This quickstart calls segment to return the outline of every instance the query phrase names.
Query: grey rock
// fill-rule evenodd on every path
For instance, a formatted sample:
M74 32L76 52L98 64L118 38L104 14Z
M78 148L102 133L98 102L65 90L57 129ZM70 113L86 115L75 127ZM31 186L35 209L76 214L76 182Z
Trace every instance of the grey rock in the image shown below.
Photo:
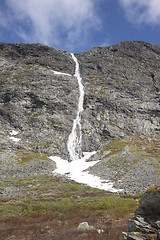
M153 223L155 224L153 226L158 229L160 229L160 220Z
M107 140L111 138L123 137L126 135L139 135L151 137L151 139L159 137L159 133L160 127L159 123L160 111L159 103L160 85L160 71L159 67L160 55L160 47L143 42L123 42L110 47L96 47L87 52L81 53L77 55L79 62L80 62L81 72L86 91L85 98L83 120L83 136L85 144L84 148L91 149L98 148L101 143L102 139Z
M83 222L79 224L78 229L80 232L86 232L84 231L94 230L94 227L89 225L88 222Z
M140 216L137 216L129 220L128 227L128 231L131 232L136 232L149 233L153 233L156 231L152 228L151 224L147 223L144 219L144 218Z
M53 176L53 170L54 172L56 166L54 162L48 159L44 156L40 154L38 156L27 162L22 163L22 159L27 156L27 154L31 154L32 157L35 153L33 152L26 152L26 155L22 152L24 151L18 151L7 150L0 152L0 167L1 165L0 172L0 191L1 189L0 195L1 197L5 197L10 198L26 196L27 192L24 188L24 186L20 184L21 185L16 186L11 183L17 180L22 181L22 179L26 179L31 178L31 179L36 176L40 177L41 176ZM4 184L4 182L8 180L6 179L10 180L10 184ZM21 157L21 153L23 153L23 154ZM45 157L45 159L42 158Z
M142 195L139 206L135 212L135 216L129 220L128 227L128 233L123 233L122 235L122 239L130 240L135 239L159 239L160 225L160 197L160 187L158 187L154 189L149 189L147 192ZM134 239L135 233L136 231L136 236Z
M140 200L140 204L135 213L135 216L141 215L142 216L146 219L151 223L156 223L157 227L160 220L160 190L158 187L147 191L142 196Z
M78 94L78 85L75 77L73 77L75 65L69 53L52 48L44 45L36 44L10 44L0 43L0 55L3 60L1 64L1 74L0 79L1 83L0 104L1 129L3 129L2 134L7 135L9 130L14 129L18 130L21 140L15 147L34 150L50 154L57 154L61 153L61 156L67 157L68 153L66 147L67 139L72 127L73 120L76 114ZM11 141L3 141L1 146L13 148ZM53 70L71 74L71 76L54 74Z
M154 239L155 239L154 236L155 235L148 234L150 235L145 236L147 235L141 234L139 232L135 232L129 233L123 232L122 235L122 240L142 240L151 239L149 240Z

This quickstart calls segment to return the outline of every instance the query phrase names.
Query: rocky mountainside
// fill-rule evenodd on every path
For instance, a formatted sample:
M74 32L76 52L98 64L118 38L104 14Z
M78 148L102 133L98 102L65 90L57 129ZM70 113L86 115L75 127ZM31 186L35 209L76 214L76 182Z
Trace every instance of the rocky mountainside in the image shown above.
M71 57L68 53L42 45L36 44L6 44L2 43L0 46L1 65L1 112L2 134L4 135L3 142L4 147L9 147L11 143L7 141L9 130L16 129L19 133L21 140L15 147L22 148L29 150L34 150L47 153L48 154L66 154L66 143L68 135L72 125L73 117L76 111L77 97L78 93L77 84L74 77L70 76L61 76L54 74L53 70L66 72L73 75L74 73L74 64Z
M160 48L157 46L142 42L124 42L107 48L105 47L96 47L87 52L79 54L78 58L80 62L82 76L84 81L86 91L85 101L84 126L84 134L85 142L98 144L104 140L107 140L113 138L122 138L127 135L132 135L148 137L155 139L159 136L159 132L160 128L159 124L160 110L159 106L160 82Z
M160 127L160 109L159 105L160 83L160 47L144 42L123 42L116 45L107 47L96 47L87 52L76 54L79 64L85 92L84 107L82 118L83 151L98 151L93 159L102 160L88 171L94 174L114 182L115 187L124 189L126 193L134 193L156 185L160 182L159 156L160 150L159 135ZM37 160L37 156L33 157L31 153L51 155L56 155L68 160L67 140L72 128L73 120L76 115L79 91L78 84L74 75L75 71L75 63L69 53L42 44L12 44L0 43L0 82L1 86L0 101L1 156L1 166L5 158L9 162L13 159L18 162L25 158L31 164L31 160ZM55 168L55 164L50 162L45 165L45 159L41 159L49 172ZM11 135L13 130L18 132L15 139ZM29 174L30 170L27 171L25 166L25 174ZM10 167L9 163L5 169Z

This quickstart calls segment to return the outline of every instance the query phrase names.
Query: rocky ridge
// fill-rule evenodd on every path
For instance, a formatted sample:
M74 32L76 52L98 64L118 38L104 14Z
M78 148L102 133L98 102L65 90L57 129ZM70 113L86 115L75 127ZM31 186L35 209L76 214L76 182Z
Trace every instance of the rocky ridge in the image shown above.
M159 105L160 81L160 47L144 42L124 42L113 46L105 47L96 47L87 52L75 54L79 62L81 74L85 88L84 109L82 119L83 151L90 151L97 150L97 154L92 158L101 161L89 170L93 174L113 181L116 188L123 188L124 192L134 194L138 191L142 191L149 187L153 187L160 182L159 165L160 160L159 155L160 150L159 137L159 116L160 110ZM55 170L55 164L45 157L49 155L58 155L67 160L68 154L66 145L77 110L78 92L78 84L74 76L75 64L70 54L66 52L40 44L12 44L0 43L0 81L1 87L0 100L1 154L1 167L4 157L4 153L13 152L12 160L20 161L27 156L29 160L26 165L24 175L30 172L30 165L37 161L37 156L32 157L36 153L47 155L38 159L42 160L49 172ZM10 133L13 129L19 133L15 136L21 141L12 141ZM41 171L35 170L39 173L43 172L43 166Z

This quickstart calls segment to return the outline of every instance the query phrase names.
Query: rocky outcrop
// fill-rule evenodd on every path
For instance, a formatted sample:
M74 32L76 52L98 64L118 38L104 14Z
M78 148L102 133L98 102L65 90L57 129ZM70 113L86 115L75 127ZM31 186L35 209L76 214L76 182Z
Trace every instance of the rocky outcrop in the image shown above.
M78 94L78 85L73 76L75 67L72 59L69 53L39 44L10 44L0 43L0 64L1 76L0 74L1 88L0 104L1 108L1 123L2 135L4 136L2 144L4 148L13 147L12 141L9 141L9 130L15 129L19 132L18 136L22 140L14 148L19 148L44 152L48 154L61 154L61 156L66 157L68 153L67 152L66 145L67 139L72 127L73 119L76 113ZM71 75L56 74L52 71L63 72Z
M128 233L123 232L122 237L123 235L122 240L133 240L154 239L160 239L160 187L157 187L152 189L147 190L145 194L143 194L140 200L140 204L138 208L135 213L135 216L129 220L128 227Z
M86 150L90 148L98 147L102 141L106 141L112 138L122 138L127 135L135 135L149 137L155 140L159 135L160 127L159 123L160 111L159 103L160 85L160 47L143 42L123 42L116 45L108 47L96 47L87 52L82 53L77 56L80 62L81 74L82 75L86 91L85 92L85 102L84 106L85 110L83 116L83 136Z
M159 170L160 152L159 132L160 128L159 122L160 116L159 98L160 90L160 47L144 42L123 42L116 45L108 47L96 47L87 52L81 53L77 56L80 63L81 73L85 87L85 95L83 119L83 146L85 151L101 149L95 159L102 159L101 162L89 170L93 174L98 174L104 178L109 179L115 182L115 187L124 189L125 192L134 194L138 191L142 191L159 184L160 180Z
M113 46L105 47L96 47L87 52L76 54L80 66L80 70L85 89L84 110L82 116L82 123L83 151L98 151L93 159L101 161L93 167L89 169L90 172L107 180L113 181L116 188L124 189L124 192L134 194L138 191L143 191L148 188L156 185L160 182L159 165L160 148L159 135L160 125L159 125L160 61L160 47L155 45L143 42L124 42ZM1 150L22 151L32 151L49 155L56 155L68 160L67 140L72 128L73 121L75 118L77 110L77 103L79 95L78 84L74 75L75 71L75 63L69 53L54 48L39 44L12 44L0 43L0 82L1 86L0 99L0 118ZM10 134L11 130L16 130L19 141L14 141Z

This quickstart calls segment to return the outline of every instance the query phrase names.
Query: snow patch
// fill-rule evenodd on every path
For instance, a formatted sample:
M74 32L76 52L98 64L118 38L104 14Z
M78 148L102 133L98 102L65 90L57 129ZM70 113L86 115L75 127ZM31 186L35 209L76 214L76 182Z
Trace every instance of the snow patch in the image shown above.
M69 162L66 160L61 159L60 157L54 156L50 156L49 159L54 160L52 161L56 162L57 167L53 173L56 174L65 176L79 183L88 185L89 186L95 188L112 192L119 192L120 190L115 189L110 181L102 179L100 177L92 175L93 174L88 173L88 171L83 171L85 170L92 166L93 166L99 162L99 160L95 161L85 161L92 155L96 153L94 152L86 153L84 157L75 161Z
M82 79L80 75L79 64L77 59L72 52L71 55L76 65L75 70L75 75L74 75L77 79L79 87L79 99L78 104L77 115L73 122L73 125L72 130L68 138L67 146L69 154L70 159L68 159L72 161L64 160L57 156L50 156L49 158L55 162L57 166L57 167L53 173L55 174L59 174L67 177L79 183L85 184L90 186L96 188L109 191L112 192L118 192L121 190L118 190L113 187L113 183L112 183L108 180L101 179L100 177L92 175L88 171L84 171L90 167L93 166L99 162L99 160L95 161L87 161L92 155L96 154L96 151L92 152L88 152L82 153L82 143L81 120L81 116L83 111L84 91L84 87L82 83ZM65 74L56 71L52 71L56 74Z
M19 142L20 140L20 138L12 137L10 137L11 140L15 142Z
M10 132L11 137L12 136L14 136L18 134L18 131L12 130Z
M19 142L20 140L20 138L13 137L14 135L15 137L18 133L18 131L12 130L9 132L12 137L11 136L10 139L15 142Z
M53 73L59 75L73 76L71 74L60 72L52 70Z

